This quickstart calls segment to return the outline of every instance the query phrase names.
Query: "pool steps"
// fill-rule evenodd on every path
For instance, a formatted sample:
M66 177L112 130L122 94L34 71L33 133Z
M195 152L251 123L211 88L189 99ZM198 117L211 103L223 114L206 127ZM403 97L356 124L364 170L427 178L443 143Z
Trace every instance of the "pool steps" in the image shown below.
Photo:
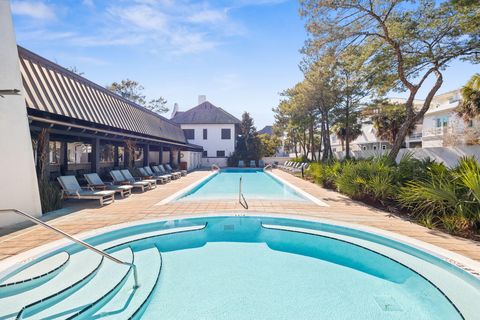
M133 319L141 317L158 282L162 265L161 253L158 248L154 246L135 252L129 247L135 242L160 236L174 233L194 231L204 229L206 224L192 226L166 229L136 235L128 236L97 245L97 247L123 259L130 257L127 261L135 260L140 280L140 287L133 292L133 279L131 267L119 266L88 250L83 250L71 255L61 252L43 260L40 263L46 260L57 261L48 268L49 271L39 274L36 270L41 269L34 264L3 278L5 283L12 283L14 279L28 279L28 274L44 281L38 286L33 286L25 291L18 287L11 291L9 296L0 296L0 319L42 319L46 318L57 319L94 319L98 318L125 319ZM142 265L141 255L155 256L154 264ZM68 261L59 267L59 257L68 255ZM124 308L120 309L117 307L123 303ZM20 272L25 275L20 278ZM46 267L49 262L44 262Z
M12 276L8 277L4 280L0 280L0 298L28 290L38 286L59 274L65 267L68 263L71 255L67 252L61 252L50 257L48 257L34 264L20 270Z

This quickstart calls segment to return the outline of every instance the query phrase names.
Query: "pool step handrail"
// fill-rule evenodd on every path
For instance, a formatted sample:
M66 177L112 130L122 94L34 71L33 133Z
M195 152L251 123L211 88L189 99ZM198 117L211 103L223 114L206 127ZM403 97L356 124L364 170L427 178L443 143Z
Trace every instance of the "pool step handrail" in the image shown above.
M242 189L242 185L243 177L241 176L239 180L239 203L246 209L248 209L248 204L243 194ZM242 201L243 199L243 203Z
M216 164L212 164L211 166L211 170L214 171L216 168L216 170L220 170L220 167Z
M35 223L36 224L46 228L65 237L74 242L118 264L129 266L133 270L134 280L134 289L139 288L137 269L136 265L134 263L126 262L122 261L103 251L75 237L65 232L46 223L35 217L20 210L16 209L0 209L0 212L12 212L22 216Z
M267 164L263 169L265 171L268 169L272 170L273 168L271 164Z

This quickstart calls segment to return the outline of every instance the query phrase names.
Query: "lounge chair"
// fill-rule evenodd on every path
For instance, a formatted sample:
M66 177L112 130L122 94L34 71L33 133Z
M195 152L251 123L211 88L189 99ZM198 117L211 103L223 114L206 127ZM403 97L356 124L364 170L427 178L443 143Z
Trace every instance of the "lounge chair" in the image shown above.
M260 168L264 168L265 167L265 163L264 160L259 160L259 166Z
M166 171L159 168L161 167L157 166L152 166L153 170L153 171L155 174L163 176L167 178L168 180L169 181L173 179L173 176L170 174L166 173Z
M142 179L148 179L148 180L152 179L156 180L157 184L159 183L162 184L167 182L167 179L153 174L149 174L146 170L147 169L143 168L139 167L141 168L137 168L140 173Z
M245 167L245 164L243 160L239 160L238 163L238 167L242 168Z
M120 171L127 181L129 181L129 183L140 182L145 182L149 183L149 189L151 189L156 188L157 184L156 180L154 179L142 179L133 177L133 176L128 169L122 169Z
M180 172L182 177L187 175L187 170L175 170L169 165L171 164L165 164L165 169L166 167L167 172Z
M133 187L133 188L137 188L144 192L146 188L147 189L151 189L151 184L148 182L139 181L135 181L131 182L127 180L121 172L120 170L113 170L109 172L113 179L115 184L120 185L129 185Z
M75 176L71 175L72 176L62 176L56 177L62 188L62 197L65 199L71 198L74 199L80 199L99 200L101 207L105 204L113 203L115 199L114 196L115 192L106 190L100 191L96 191L89 188L82 188L79 184Z
M179 179L181 177L181 173L179 172L173 172L165 169L164 165L160 164L159 166L158 164L158 168L164 173L167 173L172 175L172 179Z
M256 164L255 160L250 160L249 166L252 168L256 168Z
M130 196L133 186L129 185L115 185L111 183L104 183L100 177L97 173L88 173L90 174L85 174L84 176L88 183L88 186L93 189L104 190L109 190L113 191L118 194L123 198Z
M152 176L157 178L161 178L163 179L165 183L170 181L171 179L171 175L158 173L154 172L149 166L145 166L143 169L147 172L146 173Z

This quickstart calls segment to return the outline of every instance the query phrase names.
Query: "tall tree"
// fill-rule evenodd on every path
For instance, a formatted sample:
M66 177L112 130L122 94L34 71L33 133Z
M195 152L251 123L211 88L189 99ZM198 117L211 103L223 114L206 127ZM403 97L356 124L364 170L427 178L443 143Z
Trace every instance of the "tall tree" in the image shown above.
M260 140L262 147L262 152L263 156L265 156L269 157L273 156L277 153L279 146L280 148L281 143L280 139L276 136L265 133L258 136Z
M253 119L248 112L243 112L242 119L240 125L239 135L235 152L235 157L236 157L245 161L252 160L259 160L262 156L262 145L257 132Z
M345 1L341 0L301 0L301 15L307 19L307 27L310 37L303 51L310 56L316 56L332 49L341 52L347 48L354 47L362 52L357 57L369 74L368 85L382 95L391 90L408 91L408 97L404 106L406 117L395 138L390 155L392 159L396 157L411 127L421 119L430 106L432 99L443 83L443 72L454 59L466 59L477 63L480 50L480 6L474 1L461 0L453 2L445 1L426 0L415 2L411 1L371 0ZM428 88L426 97L420 109L415 109L413 103L420 88L428 85L427 78L433 78L433 84Z
M473 76L461 90L462 99L458 106L456 110L457 114L461 117L466 121L469 121L480 117L480 74L478 73Z
M165 113L169 111L168 107L166 107L167 102L162 96L156 99L152 99L147 102L146 97L143 93L144 87L135 80L126 79L119 82L115 82L105 87L109 90L119 95L124 98L148 109L156 113L160 114Z

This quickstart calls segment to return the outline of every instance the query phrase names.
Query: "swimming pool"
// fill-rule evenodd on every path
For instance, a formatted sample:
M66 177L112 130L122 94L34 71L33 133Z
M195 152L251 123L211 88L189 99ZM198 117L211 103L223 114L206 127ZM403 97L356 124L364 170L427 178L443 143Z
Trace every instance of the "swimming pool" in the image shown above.
M249 169L229 168L219 170L198 184L183 192L174 199L177 201L189 201L227 199L238 199L240 178L242 178L242 192L247 200L277 200L300 201L308 201L307 197L299 191L281 181L276 177L262 169Z
M477 302L480 297L480 282L478 278L436 256L404 243L376 234L332 224L272 216L228 216L199 217L155 222L127 227L94 236L87 241L125 261L133 261L137 265L140 287L134 291L132 273L128 268L104 261L97 255L72 245L56 249L0 278L0 318L49 319L79 318L83 319L237 319L474 319L478 315ZM42 274L29 284L19 282L9 288L1 287L11 279L19 280L42 263L44 270L33 270L31 274Z

